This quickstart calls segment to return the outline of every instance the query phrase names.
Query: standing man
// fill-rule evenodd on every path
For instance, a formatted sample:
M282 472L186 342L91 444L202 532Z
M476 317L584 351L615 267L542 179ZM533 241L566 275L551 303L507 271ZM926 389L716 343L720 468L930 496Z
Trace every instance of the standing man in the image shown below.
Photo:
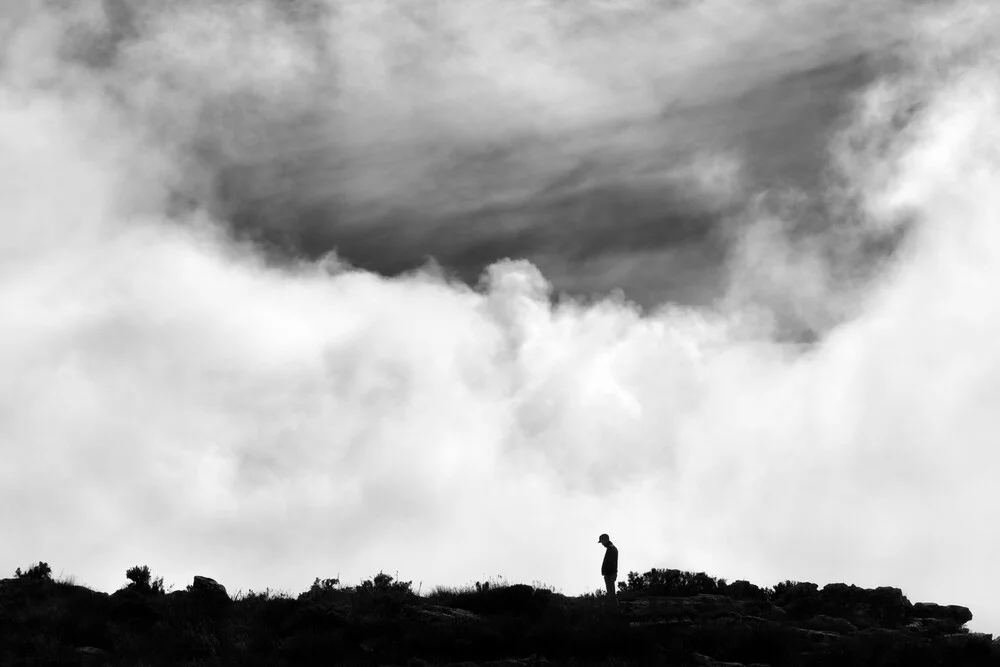
M601 573L604 578L607 590L608 602L610 606L617 607L618 603L615 591L615 582L617 577L618 563L618 549L610 540L608 534L602 534L599 538L599 543L605 546L606 550L601 569Z

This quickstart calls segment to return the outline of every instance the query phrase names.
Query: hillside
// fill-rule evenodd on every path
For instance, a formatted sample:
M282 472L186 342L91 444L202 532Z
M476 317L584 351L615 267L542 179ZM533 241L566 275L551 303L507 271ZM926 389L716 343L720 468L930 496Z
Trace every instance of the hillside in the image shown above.
M167 592L145 567L128 570L129 584L111 595L51 578L48 565L41 563L0 582L0 665L410 665L649 665L890 666L1000 666L1000 641L964 628L973 615L964 607L910 602L899 589L785 582L765 590L747 582L729 583L698 573L654 569L642 575L632 572L620 586L618 610L609 609L598 595L568 597L543 588L487 582L461 589L439 589L424 597L413 593L410 584L381 573L355 587L341 586L337 580L316 580L309 590L297 596L251 591L230 596L215 580L199 576L186 590Z

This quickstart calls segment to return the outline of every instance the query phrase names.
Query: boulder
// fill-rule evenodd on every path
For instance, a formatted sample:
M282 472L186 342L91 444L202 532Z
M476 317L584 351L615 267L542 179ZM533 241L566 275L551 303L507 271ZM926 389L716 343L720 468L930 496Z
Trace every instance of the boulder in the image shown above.
M868 589L842 583L832 583L827 585L818 593L818 601L815 605L815 613L831 617L845 618L857 627L896 627L906 622L910 616L912 605L899 588L882 587Z
M552 664L546 657L533 654L524 658L510 658L482 663L478 663L480 667L534 667Z
M223 612L231 607L233 603L224 586L213 579L201 576L195 576L192 584L182 591L174 591L166 596L167 601L170 606L184 610L184 613L192 613L199 614L204 613L213 614Z
M895 627L904 622L911 613L913 605L899 588L886 586L867 590L868 602L872 611L880 624Z
M962 630L963 624L954 619L922 618L916 618L906 625L906 629L917 633L924 636L934 636L958 633Z
M788 586L780 589L773 594L772 601L779 606L783 606L795 600L813 598L818 592L818 585L811 582L796 582Z
M462 609L436 605L427 605L416 610L416 614L422 619L426 621L444 623L464 623L479 622L483 619L478 615L472 612Z
M915 618L951 619L963 624L972 620L973 616L971 610L965 607L954 605L941 605L933 603L926 603L918 602L913 605L910 615Z
M108 655L107 651L99 648L88 646L74 648L74 651L79 658L81 667L87 667L105 664Z
M842 635L836 632L816 630L804 628L793 628L793 630L798 636L811 643L822 644L831 644L836 642L841 639Z
M955 634L945 635L943 638L945 645L954 648L965 649L971 647L977 647L987 652L992 648L993 639L992 634L986 633L957 633Z
M795 619L806 619L820 612L822 601L818 592L817 584L810 582L798 582L784 588L779 588L772 597L772 603L786 612Z
M153 624L161 618L160 612L154 608L150 597L129 588L123 588L110 595L110 615L113 620L141 626L148 626Z
M192 593L220 599L224 598L228 600L230 599L225 587L212 578L196 575L193 580L193 583L189 589Z
M812 630L831 632L842 634L850 634L857 631L857 627L847 620L843 618L824 615L820 614L813 617L802 623L803 627Z
M948 635L942 637L943 643L947 650L945 657L950 664L995 664L992 659L994 651L992 634L966 632Z
M716 660L709 656L694 652L692 658L696 664L702 667L745 667L743 663L722 661Z

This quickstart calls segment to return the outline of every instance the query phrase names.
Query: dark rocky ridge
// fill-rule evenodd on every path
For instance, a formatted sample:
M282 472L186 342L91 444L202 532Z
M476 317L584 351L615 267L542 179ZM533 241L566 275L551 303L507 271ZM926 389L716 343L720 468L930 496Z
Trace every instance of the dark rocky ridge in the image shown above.
M413 593L410 585L382 573L356 587L342 587L337 580L319 580L297 597L269 592L229 595L222 584L200 576L186 590L164 592L161 579L150 581L147 567L129 570L131 583L111 595L50 578L46 567L0 581L0 665L302 665L717 665L771 667L852 665L959 666L1000 665L1000 639L964 628L973 615L967 607L910 602L900 589L784 582L766 590L744 581L730 583L699 573L655 569L621 583L619 610L610 610L596 594L571 597L528 585L480 584L462 589L439 589L424 597Z

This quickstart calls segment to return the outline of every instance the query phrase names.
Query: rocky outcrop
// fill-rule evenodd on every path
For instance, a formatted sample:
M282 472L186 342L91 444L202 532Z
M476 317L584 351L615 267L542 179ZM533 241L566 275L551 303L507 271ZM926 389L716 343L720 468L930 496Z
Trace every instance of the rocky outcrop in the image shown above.
M918 602L913 605L911 615L913 618L922 619L932 619L952 621L962 625L972 620L973 616L969 608L956 605L950 605L944 606L939 604Z
M744 663L716 660L708 656L695 652L692 657L693 661L700 667L770 667L759 663L752 663L744 665Z
M454 608L438 605L428 605L415 610L416 616L428 622L437 623L475 623L483 620L480 616L472 612L458 608Z
M155 656L177 664L206 663L227 655L221 664L244 664L249 655L269 664L331 664L440 666L618 664L724 667L817 667L899 665L910 667L1000 667L1000 643L989 634L969 632L964 625L973 617L967 607L910 602L899 589L787 582L770 590L748 585L721 585L706 577L668 572L660 580L688 587L712 584L712 593L673 595L623 591L618 609L609 609L600 596L569 597L523 585L446 591L426 599L402 587L321 587L297 598L256 594L231 599L219 581L200 575L184 590L166 594L128 587L109 595L74 586L39 580L0 580L0 644L15 662L30 660L39 649L58 641L68 664L123 664L139 655Z
M187 587L186 591L175 592L171 594L181 600L190 609L210 613L222 612L231 607L232 601L223 585L211 578L202 576L195 576L192 584Z
M85 646L83 647L78 647L73 651L79 659L79 664L83 667L95 667L106 663L108 651L95 647Z
M690 647L696 664L736 667L754 664L781 665L873 665L884 658L892 664L923 665L1000 665L1000 645L988 634L969 633L963 625L973 617L967 608L923 603L912 604L898 588L884 587L869 589L833 583L822 588L810 582L788 583L764 599L740 591L740 597L716 594L669 597L646 596L622 599L620 609L630 626L643 640Z
M898 627L913 618L913 606L899 588L885 587L867 589L841 583L831 583L820 589L812 582L797 583L778 593L772 599L773 603L782 608L793 618L800 620L811 619L820 616L845 620L857 628L882 627Z
M225 587L214 579L207 577L197 575L193 577L193 582L189 589L190 592L208 599L223 600L221 599L230 600L229 596Z
M153 596L128 588L123 588L111 594L110 617L119 622L126 623L138 629L150 627L162 618L162 613L156 606Z
M233 601L228 594L225 587L212 578L201 576L195 576L191 585L187 586L185 590L173 591L163 596L165 606L178 610L183 614L194 617L209 616L213 617L227 614L233 605Z

